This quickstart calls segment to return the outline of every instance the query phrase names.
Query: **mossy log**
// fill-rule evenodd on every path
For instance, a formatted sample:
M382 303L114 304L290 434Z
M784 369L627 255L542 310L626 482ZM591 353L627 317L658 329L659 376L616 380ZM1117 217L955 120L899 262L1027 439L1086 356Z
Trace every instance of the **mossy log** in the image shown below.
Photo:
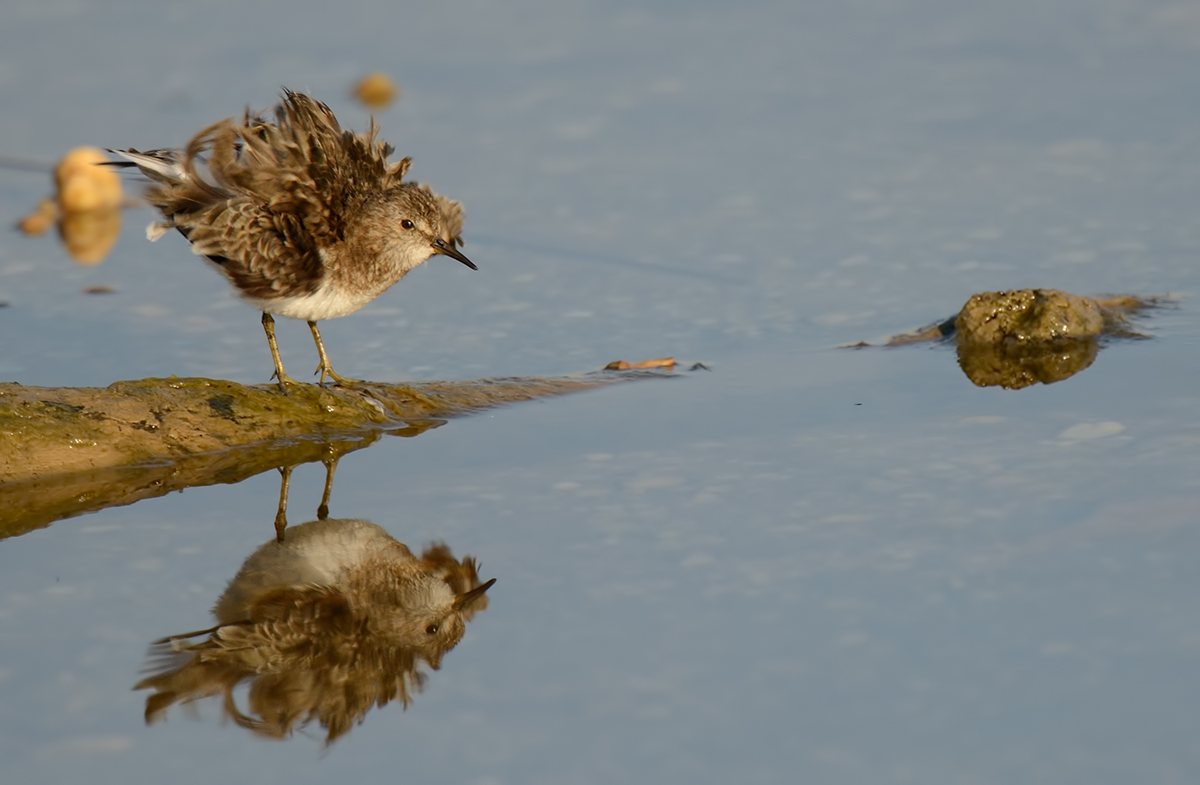
M296 385L284 396L277 385L244 386L233 382L198 378L168 378L117 382L106 388L43 388L0 383L0 537L10 536L80 513L128 503L196 485L236 482L272 468L330 459L373 443L385 433L412 437L451 418L506 404L590 389L626 380L670 375L651 371L623 371L548 378L502 378L457 382L431 382L396 385L367 382L357 389Z

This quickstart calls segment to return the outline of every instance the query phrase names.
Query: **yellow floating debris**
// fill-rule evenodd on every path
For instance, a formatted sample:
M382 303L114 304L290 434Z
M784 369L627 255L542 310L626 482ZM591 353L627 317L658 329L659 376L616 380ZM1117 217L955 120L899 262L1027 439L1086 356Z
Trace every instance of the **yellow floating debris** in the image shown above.
M28 236L41 236L58 220L59 210L56 202L51 199L42 199L35 211L22 219L17 223L17 229Z
M72 211L64 213L58 225L60 236L67 251L76 262L86 265L95 265L103 261L111 251L119 236L121 225L121 214L119 209L99 209L88 211Z
M54 172L58 204L67 213L101 210L119 210L123 200L121 179L111 167L99 165L109 162L109 157L100 149L92 147L80 147L70 150L58 164Z
M371 110L383 110L398 98L400 90L388 76L381 72L372 72L362 79L355 87L353 93L356 98Z
M40 235L56 224L67 252L79 263L91 265L98 264L107 256L116 242L120 231L120 212L124 198L120 177L109 167L100 165L110 160L100 149L92 147L80 147L70 150L54 169L55 198L42 200L34 212L17 222L18 229L27 235Z

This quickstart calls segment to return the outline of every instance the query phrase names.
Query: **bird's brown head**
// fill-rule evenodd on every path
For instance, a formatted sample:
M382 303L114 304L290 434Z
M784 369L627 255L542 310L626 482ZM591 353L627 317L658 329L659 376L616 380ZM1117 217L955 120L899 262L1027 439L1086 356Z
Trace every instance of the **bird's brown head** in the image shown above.
M385 264L405 273L436 255L446 255L473 269L477 269L475 264L460 251L463 211L460 204L436 194L425 184L405 183L392 189L365 206L355 239L363 246L356 253L379 253ZM347 243L352 242L348 232Z

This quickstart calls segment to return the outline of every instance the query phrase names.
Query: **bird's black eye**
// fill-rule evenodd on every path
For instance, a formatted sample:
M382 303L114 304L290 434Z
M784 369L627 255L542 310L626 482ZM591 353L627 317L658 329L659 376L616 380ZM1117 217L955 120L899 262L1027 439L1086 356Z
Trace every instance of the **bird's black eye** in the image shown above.
M415 228L415 225L413 221L409 219L405 219L401 221L401 227L407 230L411 230Z
M436 624L432 624L427 626L425 630L427 634L432 635L436 634L440 627Z

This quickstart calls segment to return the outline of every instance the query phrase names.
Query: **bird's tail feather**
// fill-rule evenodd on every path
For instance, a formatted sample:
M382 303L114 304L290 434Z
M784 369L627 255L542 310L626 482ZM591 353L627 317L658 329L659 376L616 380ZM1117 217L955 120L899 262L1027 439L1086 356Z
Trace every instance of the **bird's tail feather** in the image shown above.
M127 160L109 162L110 166L123 167L136 166L143 174L155 181L173 184L182 182L188 179L188 175L180 161L181 151L173 150L154 150L141 152L131 148L127 150L107 149L109 153L120 156Z

